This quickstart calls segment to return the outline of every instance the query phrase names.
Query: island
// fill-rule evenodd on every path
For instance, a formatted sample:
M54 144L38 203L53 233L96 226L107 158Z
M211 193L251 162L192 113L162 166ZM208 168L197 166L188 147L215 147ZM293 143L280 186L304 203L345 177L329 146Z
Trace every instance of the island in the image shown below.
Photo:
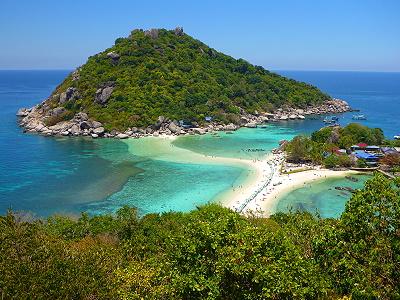
M257 124L269 121L296 119L304 119L306 115L313 114L340 113L351 109L345 101L332 98L311 85L286 78L268 71L262 67L253 65L242 59L236 59L219 52L185 33L180 26L173 30L159 29L142 30L138 29L132 31L129 37L116 39L114 46L88 58L87 62L71 73L53 92L47 99L32 108L22 108L17 113L20 124L26 131L47 135L109 137L123 138L165 134L169 135L200 134L217 130L234 130L241 126L253 127Z

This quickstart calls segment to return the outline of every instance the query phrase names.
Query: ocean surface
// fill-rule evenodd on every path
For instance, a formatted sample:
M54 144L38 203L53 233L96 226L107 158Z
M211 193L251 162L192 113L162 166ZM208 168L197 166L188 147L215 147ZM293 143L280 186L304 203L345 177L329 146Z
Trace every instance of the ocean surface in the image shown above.
M168 151L162 151L158 142L150 139L123 141L107 139L73 138L52 138L23 133L17 124L15 113L19 107L30 107L46 98L70 71L0 71L0 213L5 213L8 209L28 211L39 216L46 216L53 213L78 214L83 211L95 214L115 211L123 205L137 206L141 214L174 210L187 211L210 201L248 176L249 170L239 165L218 165L201 162L193 163L189 154L185 159L186 152L175 150L179 149L195 151L202 156L220 156L247 159L258 158L277 146L280 140L289 139L300 133L309 133L323 126L320 117L303 121L291 121L264 126L256 129L241 129L233 134L220 133L213 135L180 137L173 142ZM400 133L400 73L310 72L285 72L280 73L286 76L314 84L332 96L345 99L369 119L361 122L369 126L382 128L387 138ZM311 206L301 204L286 198L277 207L283 211L293 203L298 207L310 210L320 210L324 216L338 216L347 198L341 200L341 205L327 206L324 201L314 201ZM325 183L326 187L311 189L310 193L315 199L333 184ZM343 125L351 121L351 113L340 115L340 121ZM335 196L325 201L337 201Z

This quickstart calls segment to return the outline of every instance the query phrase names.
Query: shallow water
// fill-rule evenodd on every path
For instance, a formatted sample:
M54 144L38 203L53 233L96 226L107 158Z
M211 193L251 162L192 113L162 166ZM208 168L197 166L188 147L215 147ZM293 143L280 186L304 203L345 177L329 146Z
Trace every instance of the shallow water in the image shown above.
M294 190L287 194L281 196L274 212L305 211L318 214L324 218L338 218L345 208L345 204L350 197L352 193L348 191L336 190L335 187L349 187L353 189L361 189L370 176L368 175L352 175L352 177L357 178L357 183L344 178L331 178L306 184L304 186Z

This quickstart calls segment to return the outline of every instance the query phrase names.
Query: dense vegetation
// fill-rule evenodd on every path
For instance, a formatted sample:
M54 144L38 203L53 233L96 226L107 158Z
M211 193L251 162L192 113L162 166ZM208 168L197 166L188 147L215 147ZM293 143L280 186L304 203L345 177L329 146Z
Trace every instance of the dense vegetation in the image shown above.
M246 218L228 209L215 205L208 205L189 213L150 214L139 219L134 208L123 208L114 216L107 215L91 217L84 214L77 220L56 215L45 221L33 220L10 213L0 218L0 299L318 299L343 299L346 295L356 299L400 299L400 182L390 181L377 174L364 188L353 195L340 219L320 219L307 213L276 214L267 219Z
M128 38L118 38L113 46L100 53L89 58L87 62L74 73L70 74L54 92L52 96L59 95L70 87L77 88L79 95L62 104L68 111L61 117L68 118L76 112L83 110L91 117L105 124L107 128L123 129L134 126L141 127L153 124L160 115L178 120L183 119L202 123L205 116L212 116L216 120L222 122L238 122L241 108L252 114L256 111L269 111L275 107L286 105L300 107L322 102L330 98L311 85L291 80L270 72L259 66L254 66L242 59L236 59L218 52L186 34L161 29L153 31L153 37L140 30L134 30ZM106 105L94 102L97 89L111 84L115 87ZM59 106L57 98L51 98L52 107ZM118 55L117 60L109 57L110 51Z
M312 133L310 137L301 135L296 137L285 146L285 150L288 155L288 160L294 162L312 162L318 164L325 164L326 167L332 167L339 166L348 167L355 163L346 155L335 155L335 150L342 149L348 149L353 145L360 143L365 143L369 145L381 145L386 143L382 130L378 128L370 128L357 123L352 123L344 127L334 126L336 127L325 127ZM334 155L324 156L324 154L332 154Z

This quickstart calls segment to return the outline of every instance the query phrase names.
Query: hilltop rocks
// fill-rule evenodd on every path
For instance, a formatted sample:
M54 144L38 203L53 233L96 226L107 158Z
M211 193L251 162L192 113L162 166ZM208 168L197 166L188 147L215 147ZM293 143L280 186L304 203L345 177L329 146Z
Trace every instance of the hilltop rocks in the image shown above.
M176 27L174 30L174 34L178 36L182 36L184 33L183 31L183 27Z
M153 29L155 28L149 30L145 30L144 32L144 35L147 36L151 37L153 39L157 39L159 34L159 30L157 29Z
M118 61L120 57L120 55L113 51L108 53L107 52L107 57L108 57L115 61Z
M95 98L95 102L103 105L107 103L114 89L114 83L112 82L107 82L103 87L99 88L96 92Z

